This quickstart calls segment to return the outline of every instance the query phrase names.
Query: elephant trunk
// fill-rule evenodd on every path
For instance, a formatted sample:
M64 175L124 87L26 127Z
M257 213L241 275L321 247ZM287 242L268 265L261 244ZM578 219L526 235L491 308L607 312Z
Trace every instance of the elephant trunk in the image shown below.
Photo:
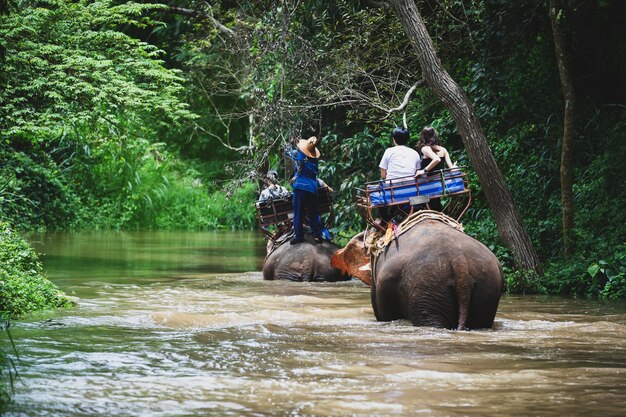
M346 246L346 247L335 252L331 258L331 266L337 268L342 272L360 280L370 287L372 283L372 275L370 265L370 260L365 247L363 240L358 238L361 234L351 240Z

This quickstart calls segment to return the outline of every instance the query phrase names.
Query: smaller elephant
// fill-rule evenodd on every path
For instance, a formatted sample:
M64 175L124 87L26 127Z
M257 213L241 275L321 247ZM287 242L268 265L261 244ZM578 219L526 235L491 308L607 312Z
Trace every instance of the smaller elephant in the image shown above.
M331 257L340 247L329 241L316 242L311 235L305 234L305 241L291 246L287 240L268 255L263 266L263 279L267 280L314 281L321 281L334 282L351 280L350 276L331 266Z
M355 236L346 246L333 255L331 265L336 267L371 286L371 301L377 321L408 319L416 326L464 329L491 328L503 289L503 273L500 263L490 250L480 242L440 221L427 220L413 226L397 237L375 258L371 258L366 249L363 232Z

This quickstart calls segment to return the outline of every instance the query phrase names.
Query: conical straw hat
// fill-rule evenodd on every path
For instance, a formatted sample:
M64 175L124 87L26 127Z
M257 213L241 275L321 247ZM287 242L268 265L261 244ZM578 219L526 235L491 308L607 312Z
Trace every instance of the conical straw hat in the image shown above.
M314 147L312 148L308 139L302 139L298 142L297 146L305 155L311 158L316 158L316 159L320 157L320 152L318 148Z

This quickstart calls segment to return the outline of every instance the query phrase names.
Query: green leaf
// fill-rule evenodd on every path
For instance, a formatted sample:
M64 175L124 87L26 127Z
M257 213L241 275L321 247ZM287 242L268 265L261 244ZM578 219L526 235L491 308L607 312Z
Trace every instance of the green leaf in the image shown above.
M594 263L588 267L587 271L592 278L596 278L595 277L600 270L601 269L599 265L595 263Z

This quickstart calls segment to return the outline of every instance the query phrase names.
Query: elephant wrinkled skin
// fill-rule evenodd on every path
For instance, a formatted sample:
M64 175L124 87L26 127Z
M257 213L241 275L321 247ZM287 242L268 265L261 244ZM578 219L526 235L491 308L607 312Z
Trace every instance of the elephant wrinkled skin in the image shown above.
M333 265L366 283L371 282L371 301L377 321L389 321L399 319L408 319L416 326L427 326L445 328L472 329L492 327L504 284L501 265L493 253L479 241L439 221L428 220L414 226L390 243L378 256L372 269L368 268L370 259L365 250L362 233L354 237L345 247L334 254L332 260Z
M330 262L331 256L340 248L336 244L326 241L317 244L310 235L305 235L305 241L295 245L290 245L288 241L284 243L273 251L266 259L263 268L263 279L269 280L312 281L326 281L330 282L351 280L351 278L334 267L332 267Z

